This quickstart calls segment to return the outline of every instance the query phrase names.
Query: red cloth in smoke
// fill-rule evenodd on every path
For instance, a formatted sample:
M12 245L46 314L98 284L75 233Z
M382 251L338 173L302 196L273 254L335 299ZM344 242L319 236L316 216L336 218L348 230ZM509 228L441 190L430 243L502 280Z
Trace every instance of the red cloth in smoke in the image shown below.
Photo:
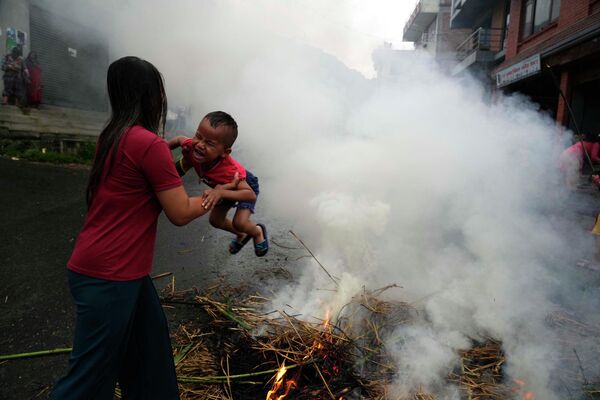
M42 68L38 65L28 66L29 74L29 82L27 90L28 102L29 105L38 106L42 101Z
M600 189L600 176L598 175L594 175L592 178L592 182L595 184L598 189Z
M566 170L574 166L581 170L586 157L584 153L588 154L592 162L600 162L600 143L585 141L578 141L578 142L569 147L562 152L559 159L559 166L561 170Z
M122 138L112 168L107 168L112 157L108 157L104 172L85 219L84 225L77 239L73 253L67 265L70 270L93 278L117 281L133 280L149 275L152 265L156 235L157 219L163 209L155 193L177 187L183 184L173 164L171 152L166 142L155 134L139 126L134 126L124 133Z
M241 180L245 180L247 176L246 169L239 162L229 155L227 155L219 160L216 164L207 170L204 170L201 165L195 162L191 156L192 148L192 139L188 139L183 142L181 146L184 151L184 158L187 165L192 165L200 178L209 186L213 187L219 184L226 184L232 182L236 173L238 173Z

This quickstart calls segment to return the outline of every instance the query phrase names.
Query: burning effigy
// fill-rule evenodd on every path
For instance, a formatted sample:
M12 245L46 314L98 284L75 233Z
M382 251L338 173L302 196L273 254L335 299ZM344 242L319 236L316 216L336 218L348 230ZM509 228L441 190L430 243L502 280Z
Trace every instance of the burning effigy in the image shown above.
M374 291L363 290L335 314L329 313L322 319L307 320L283 311L264 311L269 304L268 298L256 295L235 299L233 290L220 285L201 294L194 291L177 292L171 287L163 292L163 302L172 306L192 307L197 317L178 326L173 336L175 361L182 399L258 399L271 400L294 399L347 399L412 399L427 400L451 398L432 388L411 388L407 391L398 387L399 364L390 350L390 339L402 343L403 337L389 338L404 325L426 322L426 314L406 302L384 300L383 294L389 287ZM447 373L446 385L454 387L455 399L514 399L533 400L537 397L523 380L510 378L506 372L506 356L500 341L489 338L473 340L472 347L458 353L459 362ZM548 317L549 324L558 324L585 335L594 335L594 328L557 313ZM582 368L581 374L568 378L581 384L580 398L595 399L600 395L600 387L588 381Z

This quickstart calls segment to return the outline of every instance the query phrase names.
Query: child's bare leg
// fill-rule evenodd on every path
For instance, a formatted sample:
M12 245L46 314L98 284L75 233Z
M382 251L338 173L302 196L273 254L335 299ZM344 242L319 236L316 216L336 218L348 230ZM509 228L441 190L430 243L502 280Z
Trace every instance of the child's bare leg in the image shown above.
M227 205L222 205L222 204L214 207L210 214L209 221L212 226L216 228L224 230L235 234L238 238L239 241L246 235L235 230L233 224L231 220L227 218L227 214L231 207Z
M233 221L233 229L246 235L249 235L253 238L255 243L260 243L265 240L264 236L263 231L259 226L250 219L251 215L251 210L243 208L238 208L235 213Z

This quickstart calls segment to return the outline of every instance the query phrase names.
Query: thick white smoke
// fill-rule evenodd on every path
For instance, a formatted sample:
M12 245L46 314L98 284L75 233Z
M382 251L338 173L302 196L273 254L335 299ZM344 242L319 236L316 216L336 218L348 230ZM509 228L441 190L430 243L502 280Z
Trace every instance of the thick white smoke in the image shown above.
M491 105L482 87L468 79L452 79L441 73L425 54L409 53L399 66L402 73L394 83L367 79L322 51L289 39L283 26L302 26L309 38L320 25L292 16L270 2L178 2L130 0L106 9L110 18L106 23L114 57L131 54L146 58L163 71L171 102L193 106L196 120L209 111L220 109L230 112L241 126L237 147L242 161L261 179L261 216L283 222L279 230L295 229L340 284L336 292L319 290L337 288L313 260L304 260L296 283L281 288L273 302L278 306L290 305L307 316L322 315L326 308L338 309L364 286L373 289L395 283L403 287L386 293L426 311L429 323L402 328L403 346L390 340L389 347L395 349L401 372L397 388L400 393L419 386L438 388L457 357L455 351L469 346L469 338L493 337L503 341L511 376L522 378L541 399L558 399L550 382L555 356L553 335L543 321L555 307L555 292L565 296L557 273L574 249L563 238L567 228L555 217L565 198L556 180L557 132L554 121L537 113L537 107L519 96L501 97ZM265 19L279 19L280 35ZM352 41L340 36L337 41L351 47ZM265 15L271 4L273 13Z

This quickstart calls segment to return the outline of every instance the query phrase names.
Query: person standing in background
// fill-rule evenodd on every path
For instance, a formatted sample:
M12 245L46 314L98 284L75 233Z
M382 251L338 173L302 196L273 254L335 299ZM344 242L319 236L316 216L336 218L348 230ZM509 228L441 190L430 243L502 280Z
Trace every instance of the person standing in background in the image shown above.
M23 61L21 48L18 45L12 48L10 53L6 55L2 63L3 78L4 88L2 95L2 105L12 104L13 100L16 106L22 106L25 100L25 82L28 78L28 73Z
M595 164L600 162L600 142L599 144L600 135L596 134L589 139L579 136L575 137L575 143L563 151L559 158L559 168L563 173L566 186L572 190L576 189L583 169L584 164L588 159L588 155L590 161Z
M39 108L42 101L42 69L39 63L37 53L33 51L31 51L25 60L25 67L27 67L29 79L27 83L27 102L29 106Z

